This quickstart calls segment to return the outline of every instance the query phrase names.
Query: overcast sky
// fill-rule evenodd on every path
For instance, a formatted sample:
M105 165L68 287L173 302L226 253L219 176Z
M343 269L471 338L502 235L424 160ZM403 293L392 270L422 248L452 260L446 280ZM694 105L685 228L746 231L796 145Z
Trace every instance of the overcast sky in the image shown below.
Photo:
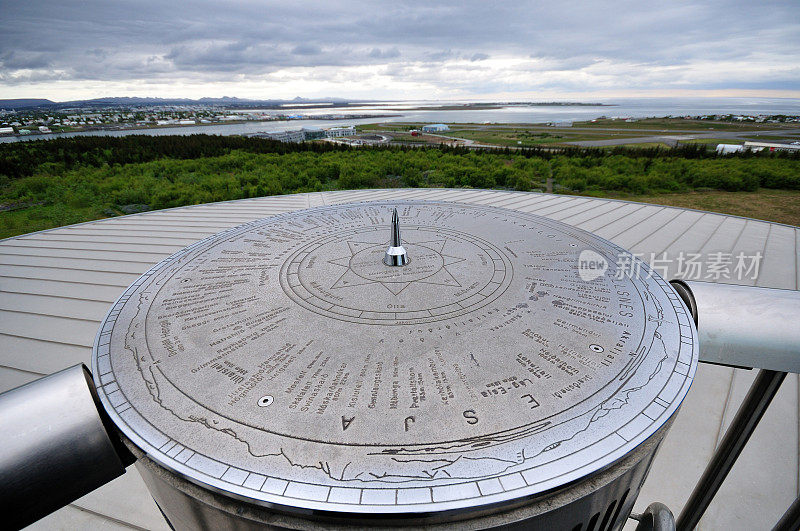
M747 96L800 97L800 3L759 1L657 2L542 1L538 2L375 2L340 1L226 2L138 1L0 0L0 98L42 97L60 101L105 96L289 98L331 96L378 99L597 99L632 96Z

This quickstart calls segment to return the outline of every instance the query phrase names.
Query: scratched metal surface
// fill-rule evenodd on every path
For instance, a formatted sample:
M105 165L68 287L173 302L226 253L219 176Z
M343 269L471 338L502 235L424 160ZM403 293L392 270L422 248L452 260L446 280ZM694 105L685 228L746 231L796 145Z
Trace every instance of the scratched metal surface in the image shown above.
M688 311L663 279L644 270L634 276L615 269L622 249L588 232L539 216L490 207L441 202L391 201L317 208L253 222L199 242L161 262L134 283L112 308L97 337L93 370L102 403L127 436L156 461L195 482L247 499L284 507L349 512L424 513L502 503L548 491L610 465L653 434L674 413L688 391L697 362L697 341ZM393 206L397 208L410 263L402 268L384 265Z

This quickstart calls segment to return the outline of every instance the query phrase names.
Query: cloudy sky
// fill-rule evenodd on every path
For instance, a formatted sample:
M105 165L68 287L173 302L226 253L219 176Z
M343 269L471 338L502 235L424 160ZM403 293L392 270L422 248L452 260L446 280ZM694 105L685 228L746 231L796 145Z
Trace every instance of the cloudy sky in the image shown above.
M800 97L800 4L796 1L628 1L454 2L264 1L238 2L140 1L0 0L0 98L42 97L58 101L107 96L288 98L332 96L379 99L562 99L643 96L745 96Z

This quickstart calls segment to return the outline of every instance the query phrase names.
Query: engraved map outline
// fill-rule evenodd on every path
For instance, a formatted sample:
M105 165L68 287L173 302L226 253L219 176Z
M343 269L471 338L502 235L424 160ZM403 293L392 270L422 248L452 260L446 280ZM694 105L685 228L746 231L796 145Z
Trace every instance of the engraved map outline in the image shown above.
M98 373L100 372L96 372L95 374L100 376L101 380L100 384L101 382L102 384L102 376L108 374L108 372L101 374ZM105 393L101 393L101 394L104 398L104 402L105 404L108 400L108 398ZM673 300L673 305L675 309L681 309L682 307L675 305ZM103 329L106 327L103 327L100 332L98 337L100 337L100 336L103 331ZM690 334L689 339L691 341L693 339L691 335ZM137 286L132 286L133 291L135 291L135 289L133 289ZM690 375L686 375L687 379L689 376ZM666 411L664 412L669 411L669 407ZM462 205L457 205L460 207L462 207ZM235 489L235 485L233 485L234 490ZM115 308L112 308L112 313L114 309ZM517 213L511 213L512 215ZM113 407L111 409L115 411ZM98 354L98 353L96 350L96 354ZM97 350L97 345L96 344L96 348ZM98 361L98 366L99 364L99 360ZM197 243L201 243L203 242L199 242ZM99 358L99 356L95 356L97 357ZM680 346L683 347L683 346L684 345ZM128 293L127 291L126 294ZM108 408L108 403L107 406Z

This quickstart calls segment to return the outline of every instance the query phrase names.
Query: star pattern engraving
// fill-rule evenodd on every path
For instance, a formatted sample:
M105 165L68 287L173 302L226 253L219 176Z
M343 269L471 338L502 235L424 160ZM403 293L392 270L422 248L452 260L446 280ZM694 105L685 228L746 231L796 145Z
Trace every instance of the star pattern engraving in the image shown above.
M351 255L329 260L329 263L346 268L345 272L334 282L330 289L335 289L363 285L380 284L397 297L405 288L414 283L418 283L457 287L462 287L447 267L467 259L444 254L443 249L448 240L445 238L413 243L404 241L405 244L425 248L435 252L441 256L443 263L442 267L430 275L420 279L406 280L382 280L366 278L354 272L349 265L353 256L366 249L376 247L384 248L387 244L377 244L373 242L346 241Z

